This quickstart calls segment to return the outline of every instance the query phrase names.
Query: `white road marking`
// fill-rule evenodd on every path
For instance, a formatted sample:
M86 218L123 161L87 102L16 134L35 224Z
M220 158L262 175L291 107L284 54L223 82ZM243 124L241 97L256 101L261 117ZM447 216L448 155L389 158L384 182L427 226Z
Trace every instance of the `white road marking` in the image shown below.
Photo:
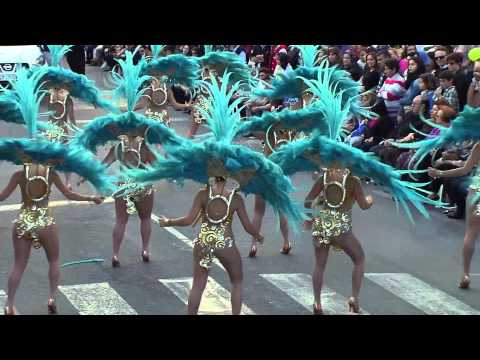
M258 274L279 289L284 292L291 298L306 308L309 312L313 312L313 306L314 300L311 275L300 273L294 274ZM325 286L323 286L321 296L322 308L325 314L345 315L352 314L348 312L347 298L339 294ZM362 314L367 315L370 314L363 309L362 309L361 308Z
M369 273L364 276L374 282L393 294L429 315L480 315L480 311L478 311L466 304L440 290L433 287L419 279L407 273Z
M60 291L64 294L76 309L78 310L80 315L137 315L137 313L112 287L107 283L94 283L92 284L86 284L67 286L59 286Z
M68 206L73 205L77 206L80 205L94 205L94 204L90 202L80 201L60 200L62 201L53 201L49 202L49 208L60 207ZM8 205L4 205L0 206L0 212L4 212L17 210L21 209L22 204L12 204ZM114 202L114 198L106 198L103 203L110 203Z
M193 242L192 240L191 240L176 229L177 228L171 227L164 227L163 229L165 230L190 247L192 248L194 247ZM217 258L214 258L213 262L225 271L224 267L220 263ZM158 224L159 218L158 216L152 213L151 217L154 222Z
M199 310L199 315L230 315L231 311L230 292L224 288L213 279L208 277L207 285L203 294ZM187 278L167 279L159 279L159 281L171 291L186 305L188 304L188 298L189 292L192 286L192 277L185 277ZM256 315L253 311L244 304L243 303L241 314L244 315Z
M6 295L5 291L1 290L0 291L0 304L2 307L2 311L1 309L0 315L4 315L4 306L6 299Z

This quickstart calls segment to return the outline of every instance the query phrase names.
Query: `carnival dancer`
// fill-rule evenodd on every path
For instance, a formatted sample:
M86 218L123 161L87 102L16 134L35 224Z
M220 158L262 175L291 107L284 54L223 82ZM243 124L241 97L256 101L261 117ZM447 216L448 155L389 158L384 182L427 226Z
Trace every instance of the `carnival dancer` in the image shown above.
M66 172L74 172L88 180L102 194L110 194L115 190L113 178L107 175L106 168L89 153L82 148L50 141L37 132L37 124L39 105L46 92L41 87L45 69L40 69L31 75L27 69L20 69L17 73L17 80L12 83L12 89L6 90L2 97L3 101L9 102L20 111L28 128L29 138L0 138L0 159L19 165L23 165L23 169L14 173L5 189L0 194L0 201L6 200L19 185L22 198L22 207L12 229L15 260L13 267L9 275L5 314L15 314L14 302L15 294L28 261L32 245L37 249L43 247L46 253L49 264L49 272L50 288L48 304L48 314L57 314L55 299L60 276L59 259L59 244L58 227L49 207L49 199L52 185L56 186L68 199L78 201L90 201L100 205L103 201L103 197L81 195L70 190L61 180L57 171Z
M117 161L125 168L142 168L154 161L155 157L151 149L154 144L166 144L179 145L184 141L182 137L176 135L174 131L161 122L134 112L135 107L147 90L143 85L152 79L149 75L141 75L146 65L146 58L141 58L137 65L134 65L134 54L126 51L126 60L118 60L122 75L111 73L118 87L114 91L114 98L123 97L127 99L127 112L118 115L110 114L95 119L74 136L72 141L75 145L82 146L87 150L96 153L99 147L107 144L111 145L108 153L103 162L108 166ZM121 172L117 175L120 180L119 189L114 195L115 199L116 221L113 232L113 246L112 267L120 266L119 254L129 216L138 213L140 220L140 231L142 239L142 259L145 263L150 261L149 247L151 234L151 217L154 199L154 190L152 186L142 186ZM173 66L173 61L169 64Z
M236 246L232 229L233 215L237 213L245 230L258 241L263 241L263 236L251 225L245 208L244 201L238 192L253 193L262 193L266 201L272 205L277 213L282 212L295 223L303 220L301 210L291 202L288 193L293 190L290 180L282 174L281 169L262 155L245 146L232 144L237 129L240 124L240 110L236 107L243 99L239 98L230 103L233 95L241 84L236 83L227 91L230 74L224 73L221 88L213 76L204 86L209 89L209 110L199 109L206 120L212 134L199 142L190 141L170 152L168 159L159 159L145 170L130 170L130 175L137 181L148 183L162 179L190 179L207 186L197 193L191 209L187 216L175 219L169 219L164 216L159 217L159 226L187 226L195 223L196 218L202 221L200 232L194 242L194 266L193 283L188 302L188 314L197 314L203 292L207 282L210 267L214 258L218 258L228 272L232 286L232 314L240 314L242 302L242 286L243 278L241 258ZM230 181L239 185L229 185Z
M401 180L401 175L407 173L415 173L415 170L398 171L380 162L369 154L349 146L341 141L342 128L348 118L352 98L343 104L342 93L333 93L330 81L319 73L317 80L302 79L314 95L314 104L323 110L327 131L315 130L309 138L294 141L283 146L269 158L281 166L287 176L300 171L310 171L323 169L324 175L314 184L305 201L305 208L312 208L311 219L306 223L307 227L313 226L312 234L315 251L316 264L313 276L313 284L315 303L313 307L314 314L322 314L321 299L321 289L330 246L341 249L351 258L354 265L352 277L352 297L347 301L350 312L360 313L359 294L364 271L365 256L361 245L353 233L351 210L356 201L362 209L369 209L373 204L373 197L365 196L358 176L368 176L389 189L395 201L403 207L409 217L413 222L408 202L418 209L423 216L428 217L424 204L443 205L419 194L422 193L431 194L422 188L425 184L412 183Z

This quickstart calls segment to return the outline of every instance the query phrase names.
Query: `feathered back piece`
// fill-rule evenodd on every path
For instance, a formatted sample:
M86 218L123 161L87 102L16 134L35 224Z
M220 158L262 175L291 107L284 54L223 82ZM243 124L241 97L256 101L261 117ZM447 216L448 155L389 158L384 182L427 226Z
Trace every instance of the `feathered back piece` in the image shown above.
M0 160L8 161L14 164L19 165L29 162L53 166L59 171L69 173L75 173L89 181L99 192L105 195L109 195L116 191L115 183L116 179L108 175L106 167L94 157L92 153L88 152L83 148L67 144L67 145L42 139L25 139L5 138L0 140Z
M284 109L279 112L265 112L260 116L256 116L250 117L243 121L238 130L236 135L239 136L257 131L266 132L269 128L278 124L280 126L284 129L301 131L308 133L317 128L322 134L329 134L329 126L324 115L325 111L319 106L315 104L296 110Z
M128 111L133 112L135 108L135 106L147 90L148 89L142 85L151 79L151 76L145 75L141 75L142 69L146 64L146 60L143 56L135 66L133 60L134 54L127 50L125 60L119 58L117 61L122 71L122 76L112 70L112 76L114 81L117 86L113 93L115 98L125 97L127 101L127 107Z
M57 67L59 67L61 63L62 58L70 51L73 46L74 45L47 45L51 55L51 62L52 66Z
M413 159L420 161L431 151L449 144L454 144L469 140L480 141L480 108L473 108L467 105L466 105L464 109L451 123L450 128L441 128L439 137L434 138L412 143L393 143L393 145L400 148L417 149Z
M46 87L59 87L68 90L70 95L85 102L112 112L119 112L119 110L110 102L102 98L100 92L96 86L94 81L90 80L86 76L61 67L51 67L46 68L44 71L44 76L42 80L46 82ZM37 71L39 69L33 69L33 72Z
M147 75L162 79L170 84L182 84L188 87L193 87L196 85L196 81L200 76L200 67L196 59L197 58L188 57L181 54L176 54L154 59L148 64L144 63L142 69L141 75Z
M316 45L291 45L294 47L298 48L300 51L302 58L303 62L303 66L308 68L312 68L318 65L317 62L318 61L319 47Z
M201 67L207 67L215 70L221 78L226 72L231 73L230 79L231 83L235 83L241 81L248 84L250 80L250 71L248 67L237 54L227 51L218 51L216 52L210 52L199 58L195 58L201 63Z
M163 50L165 47L165 45L150 45L150 47L152 51L152 57L153 59L157 59L160 55L160 54Z
M282 211L291 221L294 226L303 219L303 215L299 207L292 203L288 195L294 189L289 178L284 175L281 168L259 153L254 151L243 145L235 145L231 143L238 127L240 120L238 111L233 104L228 106L234 91L227 92L226 85L229 81L229 74L224 74L220 86L214 78L211 83L206 84L210 93L209 100L209 110L203 113L212 132L213 136L200 143L195 143L188 139L180 146L170 151L168 159L159 157L148 169L134 169L126 170L128 176L142 183L149 183L163 179L174 179L178 180L189 179L196 181L202 184L208 183L208 179L213 176L222 176L235 179L240 185L240 189L247 194L252 193L261 195L274 209L277 213ZM239 87L238 83L234 88Z
M399 171L381 162L368 153L340 142L331 139L325 136L320 135L310 138L288 143L283 146L270 156L271 160L280 165L287 176L300 171L310 171L336 164L351 170L353 174L360 177L365 176L370 178L389 189L397 205L401 204L411 222L413 218L408 203L412 205L425 217L429 219L429 215L423 204L437 205L446 205L432 200L419 193L431 194L422 188L425 184L414 183L402 180L400 175L416 171Z
M7 91L4 95L20 112L28 131L30 139L19 139L5 138L0 140L0 159L8 161L18 165L29 162L55 166L59 171L70 172L75 172L89 181L102 193L108 193L114 191L113 179L106 174L106 168L90 153L79 147L50 142L37 136L37 120L41 101L46 92L42 87L43 70L41 69L30 74L28 70L22 68L17 73L17 80L11 83L13 88Z
M177 135L174 130L167 127L158 121L150 119L140 114L132 112L128 112L123 114L102 116L93 120L79 132L75 136L71 141L72 143L90 151L96 153L98 147L107 144L108 142L117 140L118 136L133 133L143 134L148 144L162 144L166 150L170 146L179 146L184 143L185 138Z

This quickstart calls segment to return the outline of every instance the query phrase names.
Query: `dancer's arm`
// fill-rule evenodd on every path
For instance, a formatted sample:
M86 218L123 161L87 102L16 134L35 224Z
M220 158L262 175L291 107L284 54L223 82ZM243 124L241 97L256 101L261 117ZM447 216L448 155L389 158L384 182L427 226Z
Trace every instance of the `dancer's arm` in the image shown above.
M354 184L355 199L362 210L365 210L370 209L374 202L372 195L365 196L361 183L360 179L357 177L352 177Z
M443 178L464 176L471 172L480 159L480 143L476 143L472 150L471 154L465 163L464 166L459 168L445 171L440 171L433 168L429 168L428 171L429 176L436 178L440 177Z
M96 203L97 205L102 203L104 199L103 197L97 196L85 196L74 192L69 189L61 180L57 172L53 172L52 177L53 175L53 182L55 185L62 193L67 199L75 201L90 201Z
M254 238L258 241L261 242L263 241L264 237L258 232L256 230L252 223L251 223L246 210L244 201L242 197L238 194L234 194L234 200L236 203L236 211L242 224L242 225L247 233L248 233Z
M168 101L171 106L176 110L184 110L191 109L192 107L191 101L190 103L182 104L178 103L175 99L173 92L169 87L167 91L168 97Z
M68 105L68 117L70 122L75 126L77 126L76 121L74 110L74 103L70 96L69 98Z
M315 182L307 196L304 203L304 207L307 209L311 209L314 201L320 194L323 189L323 179L321 178ZM313 215L311 212L306 214L310 219L304 221L304 227L309 230L312 226L313 220Z
M22 171L17 171L11 177L9 182L5 188L0 194L0 201L3 201L7 199L12 193L15 189L19 183L22 175Z
M197 193L191 209L187 216L175 219L169 219L164 216L159 216L159 224L161 227L184 226L188 226L193 224L202 208L202 202L206 195L206 190L202 190Z

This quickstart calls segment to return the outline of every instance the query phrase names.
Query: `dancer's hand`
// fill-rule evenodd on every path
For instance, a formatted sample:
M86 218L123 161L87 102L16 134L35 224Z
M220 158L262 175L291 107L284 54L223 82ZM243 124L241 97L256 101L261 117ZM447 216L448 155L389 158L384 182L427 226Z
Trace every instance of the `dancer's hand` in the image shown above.
M429 169L428 167L428 175L433 178L435 178L439 177L439 171L436 169L430 167Z
M158 222L159 222L160 227L166 227L168 225L169 219L162 215L160 215L159 218Z
M77 187L83 184L86 180L84 178L80 178L77 183Z
M372 196L371 195L367 195L369 196L366 196L366 200L367 202L370 206L370 207L374 204L374 200Z
M256 239L256 242L261 243L265 242L264 241L264 236L261 234L259 234Z
M97 196L93 198L93 202L98 205L102 204L104 202L105 198L106 197L103 197Z

